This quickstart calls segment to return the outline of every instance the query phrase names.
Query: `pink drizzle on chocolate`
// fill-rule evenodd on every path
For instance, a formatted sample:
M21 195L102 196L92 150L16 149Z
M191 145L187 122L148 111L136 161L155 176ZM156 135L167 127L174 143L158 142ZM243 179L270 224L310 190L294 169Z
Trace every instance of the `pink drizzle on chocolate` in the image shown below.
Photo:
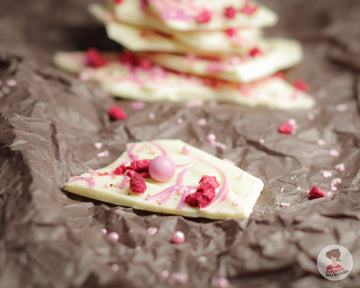
M118 188L120 189L124 189L126 187L127 183L130 178L129 176L125 175L124 176L124 177L121 183L118 184Z

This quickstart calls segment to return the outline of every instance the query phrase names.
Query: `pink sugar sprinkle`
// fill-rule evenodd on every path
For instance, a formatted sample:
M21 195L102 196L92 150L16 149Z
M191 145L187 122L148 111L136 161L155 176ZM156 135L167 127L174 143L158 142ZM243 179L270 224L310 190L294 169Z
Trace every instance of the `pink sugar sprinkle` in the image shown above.
M331 149L329 152L329 155L333 157L338 157L339 156L339 152L335 149Z
M183 119L182 118L178 118L177 120L177 124L181 125L182 123L183 125Z
M190 154L191 150L191 147L187 145L183 147L182 152L182 153L186 155Z
M320 146L325 146L326 145L326 141L322 139L318 139L317 141L317 145Z
M345 104L339 104L336 106L336 110L340 112L344 112L348 110L348 106Z
M145 107L145 103L141 101L136 101L131 104L131 109L136 110L140 110L144 108Z
M89 81L90 78L87 72L81 72L78 77L81 81L85 82Z
M211 133L212 134L208 134L206 138L207 142L212 143L214 143L216 140L216 136L215 135Z
M111 265L111 269L115 272L119 271L120 268L118 264L114 263L112 264Z
M199 100L195 100L187 101L186 104L187 107L196 107L203 106L203 102L204 104L203 100L197 99Z
M265 142L265 141L262 137L259 141L259 143L263 145Z
M207 135L206 140L208 142L215 146L220 148L224 150L228 147L224 144L220 142L217 142L216 140L216 136L213 134L211 133Z
M231 286L231 285L228 279L224 277L218 277L216 280L216 288L230 288Z
M155 114L153 113L149 113L149 115L148 116L150 120L156 119L155 118Z
M280 205L280 207L285 208L289 207L290 205L290 203L285 202L281 202Z
M154 227L150 227L147 229L147 233L149 236L153 236L157 234L158 232L158 228Z
M108 150L104 150L106 151L99 152L97 155L98 158L108 157L109 155L109 151Z
M167 270L163 270L160 275L161 279L165 280L169 278L170 274L171 273Z
M312 121L313 120L315 119L314 115L312 114L308 114L308 120Z
M187 273L174 273L172 276L172 278L175 282L180 284L184 284L188 282L189 276Z
M98 142L94 143L94 145L95 149L99 150L103 148L103 143L99 142Z
M142 250L141 246L136 246L135 249L136 252L140 252Z
M13 79L9 79L8 81L7 79L7 84L9 87L13 87L17 85L17 81Z
M106 233L107 235L107 229L106 228L102 228L101 233L105 235Z
M206 126L207 124L207 120L205 118L201 118L197 121L197 125L200 126Z
M115 242L118 242L120 239L120 235L116 232L110 232L108 235L109 238Z
M233 200L232 205L236 207L240 205L239 201L234 201Z
M342 182L341 178L335 178L331 180L330 186L332 191L336 191L337 189L336 185L341 183Z
M111 184L110 183L106 183L105 186L105 188L110 188L111 186Z
M322 175L324 178L328 178L332 177L332 172L330 171L324 170L323 172L322 170Z
M335 165L335 170L339 172L341 172L345 171L345 167L344 163L340 163L340 164Z
M183 232L179 230L178 230L174 232L172 236L172 242L175 244L181 244L185 242L185 237L186 239L184 232Z

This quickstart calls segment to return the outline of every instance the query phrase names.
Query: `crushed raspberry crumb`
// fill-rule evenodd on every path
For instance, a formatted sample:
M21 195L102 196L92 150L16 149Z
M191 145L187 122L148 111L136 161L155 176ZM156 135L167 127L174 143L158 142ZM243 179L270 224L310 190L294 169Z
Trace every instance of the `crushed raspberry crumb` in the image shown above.
M145 178L149 177L149 166L152 160L148 159L143 159L145 160L136 160L131 162L129 166L126 167L126 170L127 169L134 171L139 174L143 177ZM129 176L131 177L130 174Z
M258 5L254 4L252 5L248 3L248 0L241 9L240 11L244 14L246 15L250 15L254 14L257 10L258 9Z
M108 115L109 115L111 119L116 120L122 120L127 118L127 114L126 113L121 107L114 105L108 109Z
M297 125L296 126L296 121L293 119L289 119L289 120L278 127L278 131L283 134L295 134Z
M138 62L138 64L142 69L147 71L151 69L152 65L151 61L147 59L140 59Z
M285 80L285 75L283 73L279 72L276 73L272 76L280 78L284 80Z
M119 61L123 64L129 64L133 65L136 61L136 57L131 53L126 51L121 53L120 53L118 57Z
M310 198L311 199L315 199L325 197L332 195L331 193L327 193L320 189L319 187L313 186L309 192L308 193L308 194Z
M113 3L116 4L120 4L124 1L122 0L113 0Z
M201 11L197 16L196 19L197 22L202 23L207 23L211 20L212 16L210 12L206 10Z
M108 62L106 58L102 56L102 55L99 50L98 50L95 48L89 48L85 53L85 55L87 62L89 65L97 68L105 66L109 63Z
M228 36L232 37L235 36L236 32L237 31L233 28L229 28L225 30L225 32Z
M208 205L215 196L215 189L219 187L220 186L215 176L207 176L205 175L200 179L199 184L200 184L195 193L189 194L185 199L185 203L192 207L198 207L202 208L208 206Z
M301 80L295 80L297 81L293 82L293 84L292 84L295 89L300 90L304 92L307 92L308 90L308 88L306 82L305 82Z
M252 57L254 57L262 55L264 53L257 47L254 48L249 51L249 55Z
M135 193L144 193L146 190L146 185L144 180L142 176L136 172L131 176L129 186L130 184L130 190Z
M124 164L123 164L119 166L113 170L113 175L121 175L125 173L126 169L126 168Z
M209 183L212 187L216 189L216 187L217 189L220 185L217 180L215 176L210 176L204 175L200 180L200 182L199 180L200 185L204 185L205 183Z
M225 14L224 12L226 18L229 19L233 19L236 15L236 11L234 7L230 6L231 7L227 7L225 10Z

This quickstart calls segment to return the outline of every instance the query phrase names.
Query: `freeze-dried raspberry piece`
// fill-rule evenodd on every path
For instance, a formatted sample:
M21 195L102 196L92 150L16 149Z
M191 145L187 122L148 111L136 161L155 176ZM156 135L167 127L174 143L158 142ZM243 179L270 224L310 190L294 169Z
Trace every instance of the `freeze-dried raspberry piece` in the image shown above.
M124 164L123 164L119 166L113 170L113 175L121 175L125 173L126 169L126 168Z
M287 122L283 124L278 128L278 131L283 134L291 134L293 130L293 128L291 124Z
M244 14L246 15L250 15L254 14L257 10L258 9L258 5L254 4L249 4L251 3L246 2L243 7L242 7L240 11Z
M204 175L200 180L199 182L200 184L195 193L193 193L189 195L185 198L185 203L192 207L197 207L202 208L207 206L212 200L215 196L215 189L219 187L220 186L216 178L217 177Z
M202 23L207 23L211 20L212 16L210 12L206 10L201 11L197 16L196 19L197 22Z
M198 187L200 187L205 184L207 183L211 185L214 189L218 188L220 185L217 180L215 176L209 176L206 175L202 176L202 177L199 182L200 186Z
M308 90L308 88L306 82L305 82L301 80L295 80L297 81L293 82L293 84L292 84L295 89L300 90L304 92L307 92Z
M197 207L202 208L207 206L215 196L215 191L214 187L210 184L209 183L205 183L200 186L199 187L196 191L196 192L189 195L185 198L185 203L192 207Z
M226 18L229 19L233 19L236 15L236 11L234 7L230 6L231 7L227 7L225 10L225 14L224 12Z
M287 120L288 121L284 123L278 127L278 131L283 134L294 134L296 133L297 125L296 120L291 118Z
M127 114L126 113L121 107L114 105L108 109L108 115L109 115L111 119L118 120L122 120L127 118Z
M136 174L138 173L133 170L127 170L129 171L125 174L131 178L132 177Z
M144 180L142 176L136 172L131 176L129 186L130 184L130 190L135 193L144 193L146 190L146 185Z
M152 160L150 159L145 159L141 160L136 160L131 162L129 166L126 166L126 169L132 170L138 173L143 177L145 178L149 177L149 166Z
M318 187L315 186L314 185L308 193L308 194L310 198L310 199L314 199L330 196L333 194L331 193L329 193L325 192Z
M102 67L108 64L108 60L104 57L102 55L100 51L95 48L89 48L85 53L86 60L89 65L97 68Z
M135 64L136 60L136 57L131 53L126 51L121 53L120 53L118 58L119 60L122 64L131 64L131 65Z
M236 32L237 31L233 28L229 28L223 31L229 36L230 37L231 37L235 36Z
M140 59L138 60L138 64L143 70L147 71L151 69L152 65L151 61L147 59Z
M249 55L252 57L254 57L262 55L264 53L257 47L255 47L249 51Z

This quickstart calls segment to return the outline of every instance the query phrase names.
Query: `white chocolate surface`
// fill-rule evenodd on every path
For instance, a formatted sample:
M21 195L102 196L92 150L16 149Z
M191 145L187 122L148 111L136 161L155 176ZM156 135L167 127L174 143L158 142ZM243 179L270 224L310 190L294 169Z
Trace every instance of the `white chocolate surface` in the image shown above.
M219 53L242 55L248 52L250 48L261 45L260 40L262 36L261 30L252 28L243 28L234 30L234 35L230 36L224 31L191 31L183 32L167 30L165 34L159 33L152 29L146 27L136 26L116 20L111 10L105 6L97 4L91 4L88 9L92 15L105 25L107 33L109 38L123 45L128 49L135 51L150 51L159 52L182 53L186 54L190 53L194 53L198 55L213 55Z
M205 31L224 30L228 28L262 28L275 25L277 22L277 15L269 9L261 5L260 4L257 12L250 16L241 13L234 19L230 21L222 16L215 17L215 20L205 24L200 24L195 21L164 21L164 18L161 18L161 13L158 13L156 7L152 6L152 11L146 11L141 8L141 0L132 0L130 1L124 1L120 5L115 5L110 9L113 9L115 16L119 21L140 27L145 27L167 33L178 30L179 31ZM224 0L218 1L215 2L219 3ZM220 14L219 9L217 14ZM238 1L231 1L235 3Z
M143 53L142 55L155 63L170 69L177 71L204 76L208 76L231 81L240 82L251 82L273 74L283 69L285 69L300 63L303 58L303 54L301 46L297 41L287 39L275 38L267 40L265 44L266 49L263 54L255 57L248 56L242 57L228 57L214 61L208 59L198 58L194 58L190 59L184 55L171 54L165 53Z
M244 218L250 215L263 187L262 181L237 167L192 146L188 155L182 152L183 147L189 145L179 140L158 140L150 142L145 142L129 143L126 151L116 160L106 167L70 179L65 185L65 190L86 197L106 202L155 212L180 215L192 217L203 217L216 219L237 218ZM131 161L134 154L140 159L152 159L165 152L174 162L178 166L172 179L167 182L160 183L145 177L147 188L144 194L137 194L130 191L128 182L123 189L119 188L125 176L115 175L98 176L96 172L110 172L125 162ZM219 199L214 198L210 205L204 208L191 207L186 204L181 208L179 206L182 196L182 191L187 187L199 187L199 181L203 175L215 176L221 186L215 190ZM176 186L174 192L168 201L159 204L168 194L156 199L147 199L162 192L169 187ZM196 188L192 188L191 193L195 192ZM128 154L131 149L133 154ZM181 173L183 177L181 182Z
M80 52L58 52L55 56L54 61L57 66L67 71L72 72L79 73L87 79L101 84L106 91L115 96L135 100L140 100L148 102L158 102L163 101L182 102L197 99L205 101L213 101L235 103L253 107L260 106L279 109L298 109L309 108L314 105L314 101L310 96L303 92L294 88L281 78L273 76L249 83L237 83L175 73L154 64L150 69L145 70L140 67L132 67L124 65L119 62L110 62L110 64L101 68L91 68L85 66L84 54ZM114 53L109 59L116 57Z

